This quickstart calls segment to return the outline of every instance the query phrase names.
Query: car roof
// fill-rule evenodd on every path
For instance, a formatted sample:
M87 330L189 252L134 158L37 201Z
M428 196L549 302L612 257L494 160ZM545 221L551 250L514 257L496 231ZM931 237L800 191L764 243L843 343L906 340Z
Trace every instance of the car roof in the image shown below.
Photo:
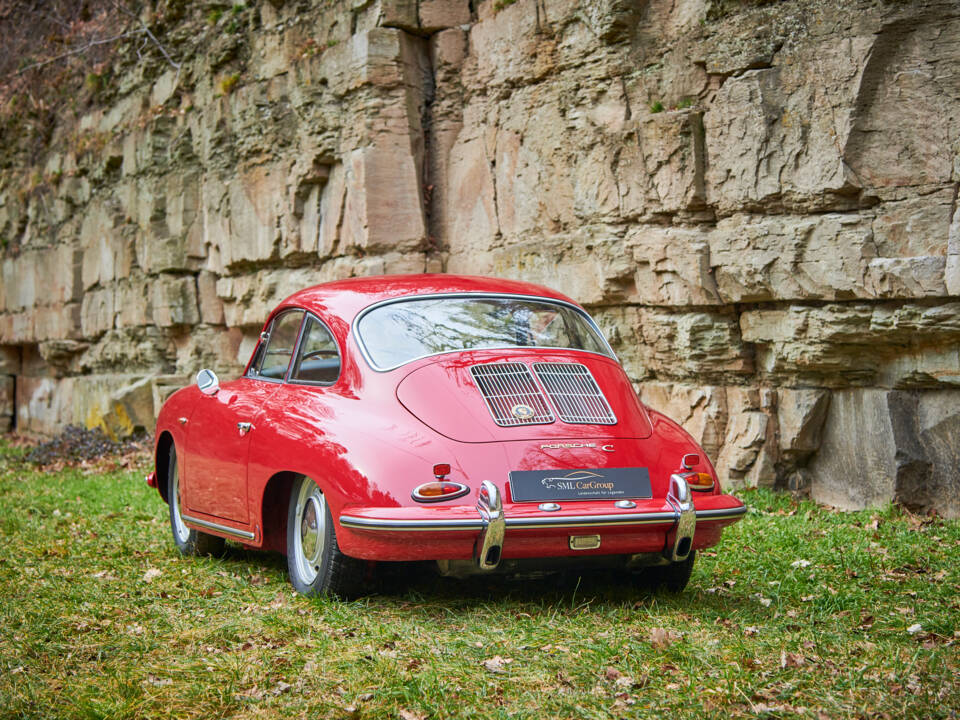
M558 292L545 287L525 282L485 277L434 273L436 274L388 275L353 278L326 283L298 291L284 300L277 309L289 307L303 307L322 316L333 315L350 323L362 309L381 301L395 298L446 293L480 293L524 295L555 299L575 304L573 300Z

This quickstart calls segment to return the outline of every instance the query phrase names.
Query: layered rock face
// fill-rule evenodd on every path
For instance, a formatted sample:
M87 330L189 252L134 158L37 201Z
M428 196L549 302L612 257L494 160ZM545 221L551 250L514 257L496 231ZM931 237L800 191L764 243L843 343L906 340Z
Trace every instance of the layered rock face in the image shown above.
M55 133L38 173L45 181L24 191L22 174L6 170L0 183L0 233L6 246L0 302L0 425L47 433L68 422L105 425L114 433L147 426L165 395L204 365L230 376L245 364L268 309L296 288L351 275L429 271L486 274L534 281L558 288L592 309L647 402L677 419L706 449L728 484L809 488L815 499L848 508L896 499L915 509L960 515L960 10L955 1L749 2L590 0L358 0L319 4L275 1L242 9L237 31L184 15L166 36L182 70L127 64L116 100Z

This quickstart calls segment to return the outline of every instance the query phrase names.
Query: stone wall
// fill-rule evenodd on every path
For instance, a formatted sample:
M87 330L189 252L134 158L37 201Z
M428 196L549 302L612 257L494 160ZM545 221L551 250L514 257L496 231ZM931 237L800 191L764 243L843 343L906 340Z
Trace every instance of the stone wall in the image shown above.
M234 374L247 359L263 318L274 303L296 288L352 275L430 271L479 273L531 280L559 288L590 307L607 332L646 402L678 419L703 444L731 484L810 488L815 499L850 508L896 499L914 508L960 515L960 85L960 6L951 1L762 2L693 0L362 0L322 3L264 0L211 21L201 7L170 20L164 36L183 68L126 61L114 100L55 132L41 166L5 171L0 179L0 235L5 246L0 313L0 426L47 433L68 422L101 424L117 434L145 425L165 396L203 365ZM23 185L29 171L43 180Z

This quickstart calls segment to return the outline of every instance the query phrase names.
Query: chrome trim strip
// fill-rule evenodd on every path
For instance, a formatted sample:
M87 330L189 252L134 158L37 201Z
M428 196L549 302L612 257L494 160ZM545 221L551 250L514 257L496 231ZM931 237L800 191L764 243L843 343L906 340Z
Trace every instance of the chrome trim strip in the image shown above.
M340 522L342 526L351 528L394 531L467 531L483 529L485 523L480 519L448 519L444 520L386 519L365 518L346 515L340 515Z
M544 518L507 518L506 523L508 528L518 528L531 529L608 526L622 526L672 523L677 516L672 512L653 513L634 514L626 513L615 515L585 515Z
M674 512L659 512L640 515L625 513L617 515L582 515L561 517L539 518L534 517L524 518L505 518L506 528L554 528L608 526L639 525L673 522L676 516ZM395 531L463 531L484 529L485 525L481 520L463 519L433 520L399 519L386 520L340 515L340 524L349 528Z
M721 519L731 517L736 517L745 514L747 510L746 506L739 506L741 507L713 509L697 510L696 513L698 519Z
M376 302L362 309L351 322L351 332L364 360L375 372L388 372L425 358L448 354L482 350L573 351L608 357L619 364L619 359L613 351L606 337L594 320L584 309L572 303L563 300L542 296L507 293L477 291L475 292L429 293L405 295ZM557 304L567 307L582 315L606 347L607 353L597 353L592 351L574 348L522 347L513 346L469 349L460 349L428 354L412 358L400 364L385 368L378 367L368 353L358 329L359 322L366 314L379 307L390 304L421 299L462 298L484 298L482 297L531 300Z
M676 520L676 512L659 512L655 513L634 514L628 513L608 515L583 515L560 517L538 518L532 517L526 518L506 517L506 528L533 529L603 526L621 526L655 524L672 522ZM465 519L451 519L429 520L401 519L387 520L340 515L340 523L345 527L370 530L397 531L463 531L480 530L486 527L481 520ZM713 520L737 517L746 513L746 506L734 508L709 509L696 511L697 520Z
M238 538L251 540L255 538L255 534L251 532L237 529L212 522L192 517L181 513L182 519L187 523L193 524L206 529L212 530Z

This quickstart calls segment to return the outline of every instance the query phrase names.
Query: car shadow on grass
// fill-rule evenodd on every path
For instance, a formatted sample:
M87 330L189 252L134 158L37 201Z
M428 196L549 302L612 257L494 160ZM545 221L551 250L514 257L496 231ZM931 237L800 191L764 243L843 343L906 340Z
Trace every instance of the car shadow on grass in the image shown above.
M697 606L701 611L723 613L733 606L742 607L750 602L748 596L726 590L723 595L706 593L694 582L679 594L651 588L641 573L610 570L564 571L513 575L492 574L461 577L445 577L439 574L434 563L379 563L369 579L369 593L357 598L345 598L362 602L369 608L384 606L396 610L397 606L414 603L419 606L429 605L449 609L454 606L465 610L491 603L578 607L607 608L639 607L654 603L681 606L691 603L695 595ZM260 551L228 543L219 560L240 576L265 576L290 588L287 579L287 559L282 553Z

